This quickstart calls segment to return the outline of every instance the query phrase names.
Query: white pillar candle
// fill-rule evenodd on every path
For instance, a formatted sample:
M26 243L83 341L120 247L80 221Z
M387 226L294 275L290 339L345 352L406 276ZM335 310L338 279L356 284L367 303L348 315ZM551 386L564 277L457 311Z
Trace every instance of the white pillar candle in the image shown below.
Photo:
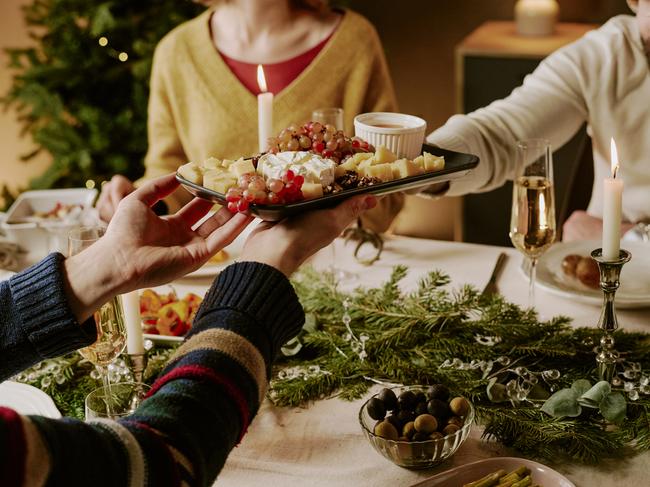
M515 16L517 31L520 35L531 36L544 36L553 34L557 20L559 11L559 7L556 0L519 0L515 6Z
M618 156L616 147L613 137L611 140L611 157L612 177L604 179L603 215L602 252L603 258L611 261L619 259L621 231L622 196L624 185L622 180L617 178L619 167Z
M258 96L258 135L259 151L260 153L268 151L268 138L272 136L273 114L273 102L274 94L267 91L267 86L262 65L258 65L257 70L257 81L261 92Z
M130 354L142 354L145 352L144 345L144 341L140 315L139 294L137 290L122 295L122 300L127 336L127 352Z

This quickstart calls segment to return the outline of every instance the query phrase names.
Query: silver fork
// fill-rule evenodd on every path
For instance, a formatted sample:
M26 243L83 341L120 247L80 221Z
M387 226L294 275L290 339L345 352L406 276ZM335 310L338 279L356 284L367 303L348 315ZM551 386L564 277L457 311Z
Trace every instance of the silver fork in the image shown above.
M503 252L499 254L496 262L489 280L482 292L480 296L488 296L499 293L498 292L497 282L502 269L507 260L507 254Z

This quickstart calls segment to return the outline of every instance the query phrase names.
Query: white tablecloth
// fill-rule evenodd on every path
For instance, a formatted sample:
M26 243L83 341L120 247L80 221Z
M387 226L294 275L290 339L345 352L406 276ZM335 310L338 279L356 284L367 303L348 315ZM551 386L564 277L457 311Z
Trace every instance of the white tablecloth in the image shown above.
M231 454L215 485L230 486L327 486L338 485L407 486L448 468L495 455L518 455L494 443L480 441L481 428L475 427L469 439L451 460L446 463L425 471L412 471L395 466L375 452L367 442L359 427L357 413L363 401L348 402L337 399L317 401L306 408L277 408L265 402L243 441ZM344 247L342 241L336 242L336 259L339 267L359 273L358 284L375 285L386 279L395 264L409 265L410 272L403 284L411 287L421 275L436 267L451 275L453 285L469 283L481 288L488 279L498 254L502 251L508 252L509 259L499 281L499 289L511 302L527 305L528 293L527 279L520 270L521 256L513 249L405 238L391 238L387 243L381 260L370 267L359 266L351 257L351 247ZM636 457L623 464L588 467L551 465L568 476L577 486L649 485L650 476L650 452ZM547 318L559 314L573 317L575 326L595 326L599 316L599 307L580 303L537 289L537 306L542 316ZM650 331L650 309L618 311L619 325L627 330ZM204 290L210 283L209 279L193 280L185 279L174 284L179 292ZM332 252L325 250L314 259L314 266L330 265Z

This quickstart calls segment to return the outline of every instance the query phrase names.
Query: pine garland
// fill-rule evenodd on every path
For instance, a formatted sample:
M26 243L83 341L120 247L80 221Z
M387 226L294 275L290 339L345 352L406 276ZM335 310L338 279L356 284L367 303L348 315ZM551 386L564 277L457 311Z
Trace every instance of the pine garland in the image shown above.
M530 371L559 370L562 374L554 384L554 390L568 386L579 377L597 381L593 348L601 336L596 328L571 329L569 318L559 317L540 322L534 310L522 309L499 296L483 297L471 286L449 289L449 277L435 270L421 279L415 292L405 293L398 287L408 270L397 265L388 281L379 287L343 293L333 283L332 276L306 269L294 284L310 321L319 330L302 336L303 348L299 355L286 360L276 371L282 375L271 382L270 397L279 406L299 406L316 399L337 395L350 400L362 397L376 381L403 384L445 383L454 393L466 396L475 404L479 421L485 428L483 437L495 439L529 456L556 461L563 457L574 462L593 463L609 458L650 449L649 396L643 395L636 401L628 401L627 419L618 427L607 426L599 415L588 412L577 418L553 419L531 403L491 403L486 392L488 380L479 370L439 367L446 360L457 358L464 362L493 360L504 355ZM620 331L616 335L617 346L626 360L639 362L644 370L650 369L650 335ZM494 342L490 347L476 339L491 336ZM360 358L360 339L363 335L364 359ZM346 308L350 319L348 329L343 318Z
M574 462L591 463L650 450L650 395L642 394L637 401L628 401L626 420L616 427L606 424L594 410L586 410L580 417L559 419L547 415L538 408L541 403L492 403L487 394L488 379L499 370L523 366L534 372L557 369L562 375L553 382L554 390L570 386L577 379L596 381L594 347L601 335L597 329L584 328L572 329L568 317L559 317L540 322L535 312L509 303L499 296L484 297L468 285L451 290L449 277L435 270L422 278L414 292L404 293L399 286L408 270L398 265L386 283L378 287L343 293L336 286L330 274L305 269L293 283L307 314L307 325L300 338L303 346L298 355L286 358L275 367L269 397L277 406L297 406L335 395L348 400L360 399L377 381L389 384L445 384L456 394L468 397L476 408L478 422L484 426L484 437L496 440L528 456L557 462L564 458ZM59 380L43 381L42 370L53 361L46 361L19 375L18 379L42 389L52 397L63 415L84 419L84 397L100 383L88 376L93 367L76 353L57 360ZM650 369L650 334L619 331L616 335L617 347L627 361L639 363L644 371ZM156 349L150 353L146 379L151 383L174 349ZM494 367L488 375L479 369L439 367L452 358L463 362L494 361ZM500 365L497 359L505 355L513 361L507 366ZM492 341L489 347L478 337L490 337ZM346 311L350 319L346 327Z

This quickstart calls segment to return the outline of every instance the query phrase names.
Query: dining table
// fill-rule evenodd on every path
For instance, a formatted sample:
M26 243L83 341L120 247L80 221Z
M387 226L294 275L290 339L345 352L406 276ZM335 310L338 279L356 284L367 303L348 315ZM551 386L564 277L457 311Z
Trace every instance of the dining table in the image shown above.
M498 456L522 456L518 452L507 448L497 442L482 439L482 426L474 425L468 439L450 459L429 469L413 470L397 466L378 454L366 439L359 423L358 414L362 405L380 386L375 386L360 400L348 401L335 397L315 401L302 407L278 407L265 400L241 443L233 449L215 484L219 486L280 486L284 487L323 486L411 486L448 469L482 459ZM514 249L467 243L440 241L387 235L380 259L371 265L362 265L353 256L354 245L341 239L317 254L308 264L318 269L344 269L347 275L339 284L350 289L360 286L373 287L388 279L394 266L400 264L408 267L408 274L401 284L404 290L414 287L421 276L436 268L451 276L450 286L455 287L470 284L480 289L488 282L498 255L505 252L507 259L498 280L498 291L509 301L522 306L528 306L528 278L522 267L522 255ZM650 485L650 451L625 460L605 461L590 466L567 463L544 463L568 477L576 486ZM596 327L600 312L600 305L574 299L570 294L564 295L550 292L538 286L535 305L540 317L545 320L557 315L570 316L574 327ZM619 326L628 331L650 332L650 308L618 309ZM180 295L186 292L203 293L211 284L213 277L204 275L176 280L172 285Z

